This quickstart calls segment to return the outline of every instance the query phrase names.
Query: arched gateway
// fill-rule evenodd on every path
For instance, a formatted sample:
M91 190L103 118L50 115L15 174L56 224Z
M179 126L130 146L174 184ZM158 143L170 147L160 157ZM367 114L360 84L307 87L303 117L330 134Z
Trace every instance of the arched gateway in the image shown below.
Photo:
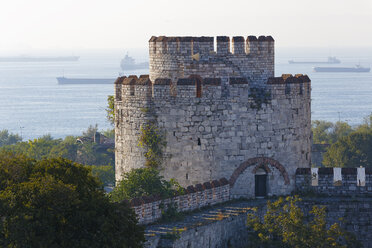
M233 197L261 197L269 195L280 195L288 193L290 189L290 180L287 172L284 166L274 159L265 157L256 157L247 160L239 165L235 170L229 180ZM251 171L249 167L254 167Z

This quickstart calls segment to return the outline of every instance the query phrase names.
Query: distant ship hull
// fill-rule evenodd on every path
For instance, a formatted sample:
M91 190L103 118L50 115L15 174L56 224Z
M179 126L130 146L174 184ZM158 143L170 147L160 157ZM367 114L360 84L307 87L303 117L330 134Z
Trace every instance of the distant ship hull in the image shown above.
M78 56L62 56L60 57L0 57L0 62L63 62L78 61L80 57Z
M116 79L112 78L73 78L57 77L58 84L114 84L114 83Z
M300 61L288 60L289 64L337 64L341 63L341 61L335 57L328 57L328 60L326 61Z
M370 72L370 68L356 67L315 67L313 68L315 72Z
M289 60L288 63L291 64L338 64L341 62L336 62L320 61L299 61Z

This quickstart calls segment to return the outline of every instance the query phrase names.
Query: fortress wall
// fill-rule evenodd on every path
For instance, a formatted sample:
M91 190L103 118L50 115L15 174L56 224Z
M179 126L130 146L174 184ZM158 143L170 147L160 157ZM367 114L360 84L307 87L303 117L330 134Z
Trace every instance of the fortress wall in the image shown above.
M213 37L161 37L152 37L149 42L150 64L150 77L153 81L157 78L169 78L176 82L178 78L188 77L193 74L197 74L203 77L228 77L232 76L243 77L248 77L252 83L263 86L269 77L274 76L274 39L270 36L261 36L257 38L254 36L249 36L245 41L243 36L232 37L232 48L230 52L230 37L220 36L217 37L217 50L214 52ZM191 56L199 53L200 57L199 61Z
M121 89L119 97L116 94L115 103L115 155L116 161L115 170L116 180L120 179L124 172L128 171L132 168L139 168L143 166L145 162L145 159L143 155L143 149L138 146L138 138L140 135L141 126L148 121L153 119L153 116L148 113L149 106L151 106L152 86L147 84L143 79L137 79L133 80L127 78L122 81L121 88L116 83L116 87Z
M276 195L289 192L294 189L294 177L296 167L310 167L310 94L299 94L301 83L305 88L310 86L310 80L289 78L268 82L268 92L272 99L260 108L252 106L258 101L252 95L250 83L241 78L233 78L229 80L226 88L219 86L222 80L214 79L204 79L201 85L201 97L197 97L196 90L196 78L178 80L175 84L173 81L160 80L151 87L140 85L136 89L140 96L122 96L122 101L118 101L117 110L125 115L121 120L118 116L116 124L117 135L116 140L116 174L118 180L124 171L140 167L144 164L143 149L137 147L140 127L153 118L156 122L158 127L165 132L167 144L164 154L163 167L162 173L166 179L175 178L184 186L212 180L223 177L229 178L242 162L254 157L266 157L273 158L283 164L290 177L290 185L283 187L283 179L277 169L273 167L269 179L269 195ZM252 192L248 192L247 185L254 184L254 176L252 172L253 166L248 172L244 172L237 181L236 187L231 189L235 196L253 197ZM123 92L130 90L131 85L122 85ZM286 95L286 84L291 84L291 91ZM152 94L142 93L151 88ZM171 85L174 86L175 95L171 93ZM150 109L145 114L143 109Z
M372 196L372 170L368 168L363 168L365 176L365 182L358 181L357 174L357 168L341 168L341 180L335 182L334 177L334 168L319 168L317 176L311 174L310 168L301 168L296 171L296 191L308 193L309 192L319 194L323 194L331 196ZM313 180L318 182L311 181Z
M147 224L152 223L158 220L162 217L162 211L166 211L169 204L175 204L179 212L191 211L197 209L207 206L209 206L228 201L230 198L230 187L227 179L223 178L222 179L195 185L188 186L185 190L185 194L166 199L163 200L156 196L148 196L132 199L130 203L136 214L139 224Z
M185 222L172 223L167 225L168 230L172 230L173 226L181 231L178 238L170 239L159 234L153 236L148 234L146 237L146 242L144 246L148 248L163 247L198 248L220 247L224 248L233 247L249 247L250 243L249 234L246 226L247 216L251 212L247 210L220 220L216 219L192 225ZM337 223L343 228L355 234L357 239L362 242L363 247L368 248L372 247L372 236L370 235L372 228L371 217L372 219L372 200L369 198L344 198L330 197L324 198L306 197L302 197L302 201L298 203L300 207L306 214L310 211L314 205L320 206L326 208L326 220L329 225ZM250 203L245 203L245 208L258 207L258 215L263 216L266 211L266 203L262 202L250 201ZM217 207L215 211L220 211ZM188 228L182 229L183 226Z

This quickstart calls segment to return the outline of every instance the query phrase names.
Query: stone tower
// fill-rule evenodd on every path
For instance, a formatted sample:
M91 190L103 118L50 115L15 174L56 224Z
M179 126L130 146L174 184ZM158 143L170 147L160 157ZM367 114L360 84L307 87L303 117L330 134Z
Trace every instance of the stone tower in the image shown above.
M310 167L311 123L311 81L306 75L284 75L274 78L274 39L270 36L249 36L245 39L241 37L233 37L230 52L230 37L217 37L216 51L214 51L214 37L152 37L149 42L150 62L150 75L122 77L115 82L116 140L116 180L120 179L123 172L145 166L144 149L138 146L141 126L152 121L163 132L166 140L163 156L162 173L167 179L174 178L184 186L195 184L224 177L229 179L232 194L236 197L246 197L288 194L294 189L295 170L299 167Z

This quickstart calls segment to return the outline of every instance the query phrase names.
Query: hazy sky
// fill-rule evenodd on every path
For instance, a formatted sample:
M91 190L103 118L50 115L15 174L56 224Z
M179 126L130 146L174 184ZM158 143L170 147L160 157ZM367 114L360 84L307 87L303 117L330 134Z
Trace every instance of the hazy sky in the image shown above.
M293 46L321 46L325 47L362 46L372 46L372 0L259 0L255 1L245 0L215 0L211 1L199 0L190 0L186 1L168 0L147 1L143 0L58 0L0 0L0 53L7 53L30 50L51 49L75 50L80 49L122 49L146 47L149 38L153 35L192 35L197 36L206 35L210 36L221 35L272 35L276 41L276 46L286 47Z

